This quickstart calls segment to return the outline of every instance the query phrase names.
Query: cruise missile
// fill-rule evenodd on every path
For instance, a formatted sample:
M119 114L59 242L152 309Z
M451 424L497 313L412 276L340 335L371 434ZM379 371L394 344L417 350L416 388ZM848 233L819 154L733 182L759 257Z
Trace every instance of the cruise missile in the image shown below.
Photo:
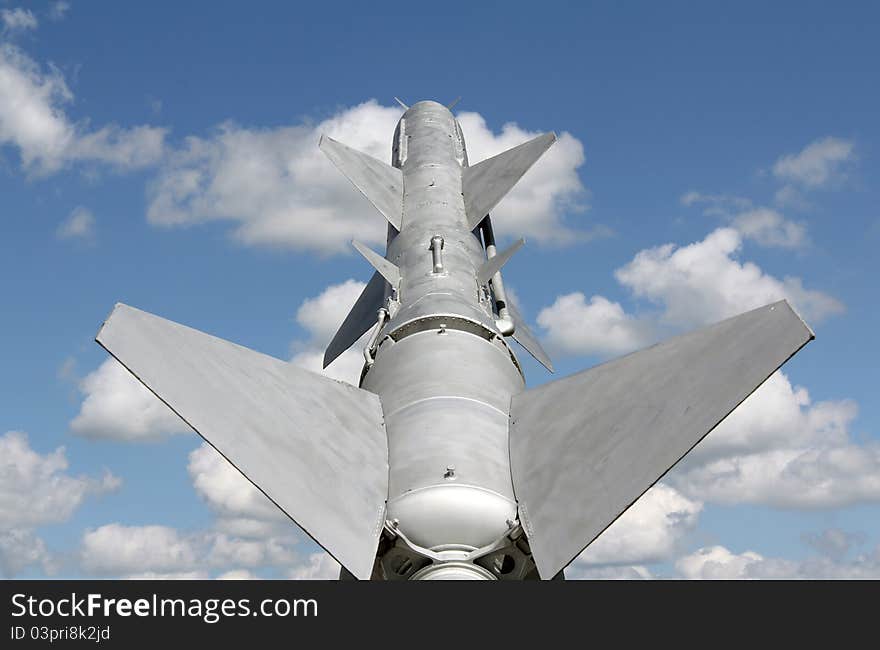
M353 242L375 272L325 351L325 367L369 332L358 388L119 303L96 335L99 343L342 565L341 579L416 580L487 580L562 579L564 568L775 371L815 336L786 301L776 302L555 381L528 389L512 340L552 371L550 358L506 296L501 272L523 242L498 250L489 214L557 138L550 132L471 166L460 124L444 104L424 101L406 107L393 135L390 165L325 136L318 146L388 222L385 254Z

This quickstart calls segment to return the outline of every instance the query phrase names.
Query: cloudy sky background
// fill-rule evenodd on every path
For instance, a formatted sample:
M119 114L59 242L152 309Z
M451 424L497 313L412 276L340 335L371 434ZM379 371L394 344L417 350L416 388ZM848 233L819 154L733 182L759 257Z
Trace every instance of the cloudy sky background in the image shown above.
M353 237L378 245L384 240L384 220L347 183L315 147L321 133L388 160L392 130L401 112L392 98L462 100L456 109L473 163L550 129L561 139L494 212L502 240L525 235L529 244L505 270L518 303L554 357L559 376L780 298L788 298L819 337L772 378L569 567L567 577L647 578L880 577L880 412L877 405L877 253L880 242L878 171L877 9L815 5L651 6L617 3L579 10L556 3L453 6L415 15L412 4L334 4L325 8L220 3L190 8L68 2L0 3L0 285L5 306L0 341L0 574L6 577L335 577L339 568L215 453L93 343L94 333L117 300L317 370L325 346L371 272L346 244ZM327 369L333 377L354 381L362 358L355 348ZM550 377L523 353L528 382L535 386Z

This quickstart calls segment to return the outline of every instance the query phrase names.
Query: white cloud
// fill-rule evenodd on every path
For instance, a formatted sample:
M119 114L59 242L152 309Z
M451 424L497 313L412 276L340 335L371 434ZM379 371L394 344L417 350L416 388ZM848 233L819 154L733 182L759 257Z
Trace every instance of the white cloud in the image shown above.
M241 569L233 569L217 576L216 580L258 580L259 576L247 570Z
M871 552L849 559L835 559L827 557L812 557L799 561L775 558L768 558L751 551L735 553L722 546L713 546L700 549L691 554L681 557L675 564L676 568L681 576L690 579L845 579L880 579L880 546Z
M603 566L571 565L565 569L565 576L566 580L645 580L652 579L654 576L648 568L640 565L626 566Z
M354 385L358 385L364 362L362 351L364 339L368 336L369 332L326 368L322 370L324 351L364 288L365 283L349 279L342 283L329 286L318 296L305 300L297 310L296 321L310 334L306 341L294 341L291 346L295 354L290 362L305 368Z
M29 566L40 566L45 573L52 574L56 568L56 560L47 548L45 542L34 534L33 530L19 528L5 529L0 528L0 576L7 578L13 577Z
M209 506L224 519L230 518L230 532L264 534L267 530L264 524L290 521L273 503L212 447L204 443L189 454L188 470L194 486L198 494L205 499Z
M702 503L686 497L668 485L659 482L647 492L617 520L596 539L573 563L572 568L575 572L599 565L636 565L663 561L673 556L684 536L694 528L702 508Z
M0 45L0 145L12 145L18 149L24 169L39 176L55 172L74 162L105 164L117 170L136 169L155 164L163 154L166 129L140 125L129 129L110 124L97 130L90 129L87 123L73 123L62 108L73 101L73 96L59 70L51 66L45 71L18 48L8 43Z
M54 571L56 560L43 540L36 535L33 529L38 526L65 522L88 496L102 494L117 488L121 481L108 472L100 479L84 476L73 476L67 473L68 465L64 448L60 447L49 453L41 454L30 447L26 433L11 431L0 436L0 575L10 578L28 566L39 565L47 572Z
M854 145L852 141L828 136L814 141L796 154L790 154L780 157L773 166L773 175L783 181L794 183L809 189L823 188L844 178L843 166L854 158Z
M87 571L95 574L119 576L154 572L158 574L191 571L197 560L199 553L193 541L180 535L175 529L160 525L140 526L125 526L115 522L86 532L83 536L80 554L82 567Z
M68 465L64 447L59 447L51 452L41 454L30 447L27 435L21 432L9 431L0 437L0 529L25 528L66 521L89 495L104 493L118 487L120 483L118 478L109 473L100 479L83 476L73 476L67 473Z
M378 246L385 243L386 222L318 150L317 143L322 133L389 163L393 131L402 111L397 107L385 107L372 100L341 111L318 124L307 123L268 129L244 127L230 122L221 125L210 137L190 137L169 157L149 191L148 219L161 226L181 226L213 220L225 220L235 223L234 237L245 243L317 251L324 254L347 252L352 237ZM573 233L559 222L563 211L583 209L578 198L584 193L575 169L584 162L580 142L564 133L558 142L499 207L497 224L501 231L527 234L539 240L569 241ZM474 161L520 143L532 135L509 123L499 135L492 133L478 114L466 113L460 116L468 147L474 151Z
M732 225L745 238L751 239L764 246L770 246L786 248L802 248L808 243L808 239L805 224L788 220L775 210L767 208L758 208L738 214L732 221Z
M567 213L583 213L587 208L588 193L580 180L577 170L584 164L585 158L582 143L569 133L563 132L555 143L501 202L493 212L493 225L501 236L524 236L536 241L554 244L566 244L591 238L591 234L583 229L574 228L563 220ZM466 143L470 166L536 137L540 132L525 130L513 122L505 123L498 134L489 128L482 116L474 112L464 112L457 115Z
M662 322L677 327L691 327L717 321L786 297L806 320L817 321L829 315L842 311L843 307L835 298L818 291L805 289L798 277L787 277L781 280L765 273L755 263L738 261L736 257L742 245L742 235L733 228L718 228L701 241L681 247L668 244L640 251L631 262L615 272L615 277L635 295L663 305Z
M294 580L338 580L340 572L340 566L330 555L325 552L318 552L310 555L307 562L294 567L288 571L288 578Z
M93 240L95 235L95 218L91 211L81 205L73 210L70 214L59 226L56 231L56 236L60 239L70 239Z
M0 19L2 19L4 30L9 32L31 30L38 28L38 22L36 17L29 9L17 8L0 10Z
M191 432L189 427L126 369L113 358L107 358L99 368L88 375L80 382L79 389L85 396L79 412L70 425L72 431L80 435L91 438L112 439L131 441L157 439L167 434Z
M553 304L541 310L536 321L546 331L546 339L549 346L560 353L571 354L594 354L602 356L626 353L650 343L654 334L651 324L625 313L621 305L596 294L587 303L583 293L577 292L557 297Z

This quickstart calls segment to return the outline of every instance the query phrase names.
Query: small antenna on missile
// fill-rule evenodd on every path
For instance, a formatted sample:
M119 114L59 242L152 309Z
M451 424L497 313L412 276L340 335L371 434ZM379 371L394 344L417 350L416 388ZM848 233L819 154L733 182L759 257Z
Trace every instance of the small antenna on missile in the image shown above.
M463 97L459 96L449 104L446 106L448 110L452 110L459 102L462 98Z
M409 106L400 99L399 98L395 96L394 98L397 103L405 110L409 110Z

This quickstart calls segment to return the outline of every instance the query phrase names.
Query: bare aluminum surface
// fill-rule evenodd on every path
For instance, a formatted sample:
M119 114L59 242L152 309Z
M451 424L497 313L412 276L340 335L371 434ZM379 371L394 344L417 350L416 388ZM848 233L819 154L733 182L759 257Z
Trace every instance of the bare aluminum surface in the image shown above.
M346 568L358 578L367 579L371 573L384 517L388 475L386 439L379 400L374 394L119 303L98 333L96 340Z
M325 351L323 359L323 367L325 368L352 345L372 327L376 324L378 311L385 301L387 281L377 270L367 284Z
M554 133L546 133L527 142L463 170L462 179L462 188L469 228L474 229L557 139Z
M743 314L512 397L510 441L512 475L521 519L542 579L549 579L560 571L682 457L787 360L813 338L813 333L784 300Z
M398 169L373 157L342 144L326 136L322 136L319 145L321 149L333 163L351 182L386 218L394 226L399 229L401 225L403 185L401 173Z

